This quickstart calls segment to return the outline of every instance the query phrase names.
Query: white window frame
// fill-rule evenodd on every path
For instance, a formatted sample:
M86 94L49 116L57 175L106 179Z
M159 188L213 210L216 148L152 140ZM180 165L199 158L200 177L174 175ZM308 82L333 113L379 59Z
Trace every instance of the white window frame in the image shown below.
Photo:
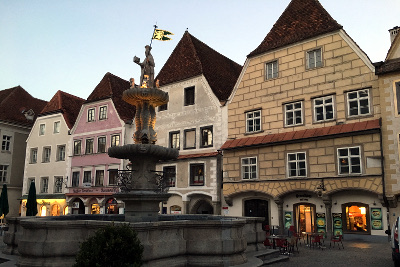
M80 181L80 171L76 171L78 170L72 172L71 185L73 187L79 187Z
M308 69L312 69L322 67L323 65L322 48L317 48L306 52L306 57L307 63L306 68ZM318 62L318 58L319 56L319 60Z
M87 113L87 121L90 122L96 121L95 120L95 108L88 108Z
M337 148L337 157L338 175L361 175L363 171L361 146L355 146L351 147L345 147ZM341 172L341 165L342 160L347 160L349 171L347 172ZM358 158L360 171L358 172L353 172L352 169L354 166L358 166L359 165L352 164L352 159L355 159ZM358 150L358 154L353 154L351 153L351 149L355 149L356 147ZM340 150L347 150L347 155L340 155Z
M330 95L328 96L324 96L316 98L313 99L313 108L314 122L319 122L330 121L335 120L335 99L334 95ZM322 110L322 114L323 118L319 120L318 121L317 114L318 116L317 109L317 108L321 108ZM332 118L327 118L327 110L330 106L332 109ZM316 101L322 101L322 103L321 104L317 104ZM328 101L331 100L331 102Z
M6 182L7 180L8 173L8 169L9 165L3 165L5 164L1 165L0 166L0 182Z
M43 124L40 124L39 127L39 136L41 136L45 134L45 126L47 125Z
M1 146L2 151L11 151L11 142L12 136L8 135L3 135L2 138L2 148Z
M294 126L304 125L304 120L303 101L297 101L295 102L284 104L284 108L285 126L289 127ZM288 115L291 114L293 121L293 123L289 124L288 119ZM296 116L297 112L300 112L300 117L301 121L299 122L297 122L297 118ZM297 104L300 104L300 107L296 107ZM287 109L290 107L291 107L291 109Z
M255 156L251 157L247 157L241 158L241 178L244 180L249 180L258 179L258 171L259 173L258 166L258 158ZM244 162L247 161L249 162ZM255 172L254 170L255 167Z
M85 154L90 155L88 154L93 154L94 152L94 139L92 138L86 138L85 141ZM91 148L90 150L88 149Z
M55 176L54 179L54 193L62 193L63 187L63 176Z
M180 148L180 131L172 131L174 132L170 132L169 135L170 140L169 143L170 148L174 148L179 150Z
M107 119L107 105L103 105L105 106L100 106L99 109L99 120L103 120Z
M287 177L291 178L298 177L307 177L307 157L306 152L290 152L292 153L287 153ZM291 170L294 170L296 174L294 175L291 174ZM290 156L294 156L294 159L290 159ZM303 171L305 172L302 176L301 172ZM300 165L304 164L304 167ZM294 165L294 168L292 168L292 165ZM304 158L302 157L299 156L304 156Z
M205 173L206 169L206 164L203 162L193 162L189 164L189 186L205 186L206 184L206 177ZM202 166L203 173L201 176L196 176L195 173L192 173L192 168L196 167L197 166ZM194 178L198 177L197 178L197 180ZM197 183L195 182L197 181Z
M74 145L73 150L73 154L74 156L81 155L82 153L82 140L74 140L73 147ZM78 152L77 154L78 151L76 151L76 148L79 143L79 154Z
M347 103L347 114L349 118L352 117L366 116L371 115L371 104L370 89L361 89L359 90L352 91L346 93ZM368 111L366 114L365 112L361 114L362 111L361 104L362 101L368 101ZM357 104L356 109L357 107L357 114L350 114L352 110L356 110L355 109L350 107L351 103L355 103ZM361 93L365 92L363 93L367 92L367 96L360 96ZM355 95L356 93L356 98L350 98L350 95Z
M96 169L95 172L95 186L100 186L100 187L104 186L104 183L105 173L104 169ZM102 176L99 180L98 174L99 174L102 173Z
M256 110L245 112L246 124L246 133L255 133L260 132L262 128L261 125L261 109Z
M57 161L65 161L66 145L58 145L57 148Z
M97 139L97 153L106 153L107 151L107 141L106 136L99 136ZM100 139L104 139L104 151L100 151Z
M31 148L30 151L30 162L31 164L35 164L37 163L38 155L38 148Z
M200 146L201 148L212 147L213 145L213 126L206 126L200 128Z
M111 135L111 147L118 146L119 146L120 142L120 135L118 134L115 134Z
M51 154L51 147L43 147L43 151L42 160L43 163L47 163L50 162Z
M56 121L55 123L54 121L53 132L53 133L58 134L56 133L60 133L61 122L60 121Z
M265 63L265 80L277 78L278 76L278 60L273 60L275 61L272 61Z
M191 128L193 129L188 129L184 130L184 149L195 149L196 147L196 128ZM188 136L186 135L189 133L194 133L194 141L193 145L191 144L188 144L187 139ZM190 146L188 145L192 145Z
M83 171L83 183L88 183L92 184L92 172L89 170L85 170L87 171ZM89 174L89 177L87 177L87 174Z
M41 193L48 193L49 185L49 178L47 177L41 177Z

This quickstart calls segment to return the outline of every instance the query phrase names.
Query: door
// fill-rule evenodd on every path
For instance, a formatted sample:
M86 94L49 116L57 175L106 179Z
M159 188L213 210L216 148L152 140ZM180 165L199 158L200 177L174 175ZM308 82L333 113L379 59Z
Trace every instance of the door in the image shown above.
M316 229L315 224L315 216L316 218L315 210L315 206L316 205L307 203L301 204L302 203L298 204L294 204L294 210L296 221L296 228L298 232L304 232L311 233L315 232Z
M244 216L251 217L262 217L265 219L264 224L269 224L268 207L268 202L267 200L257 199L249 199L251 200L246 200L244 203Z

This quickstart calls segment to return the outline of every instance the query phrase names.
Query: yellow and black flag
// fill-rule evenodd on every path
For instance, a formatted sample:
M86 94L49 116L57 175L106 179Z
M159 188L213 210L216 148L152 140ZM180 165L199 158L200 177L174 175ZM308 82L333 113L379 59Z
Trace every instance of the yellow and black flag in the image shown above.
M168 31L159 29L155 29L153 35L152 39L164 41L172 40L166 35L174 35L174 34Z

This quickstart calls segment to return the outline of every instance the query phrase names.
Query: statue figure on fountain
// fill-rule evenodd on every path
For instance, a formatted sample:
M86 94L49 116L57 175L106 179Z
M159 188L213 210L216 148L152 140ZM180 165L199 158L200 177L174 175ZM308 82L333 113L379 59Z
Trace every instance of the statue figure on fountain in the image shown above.
M140 87L144 87L151 88L154 86L154 71L155 63L153 57L150 52L152 48L148 45L146 45L145 48L145 59L141 63L139 58L135 56L133 60L135 62L134 63L138 64L141 68Z

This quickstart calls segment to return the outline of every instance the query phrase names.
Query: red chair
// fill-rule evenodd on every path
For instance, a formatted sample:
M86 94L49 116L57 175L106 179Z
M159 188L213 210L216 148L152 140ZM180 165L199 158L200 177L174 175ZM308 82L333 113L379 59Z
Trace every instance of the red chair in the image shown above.
M317 234L313 236L311 240L310 248L312 247L314 248L317 244L319 249L320 248L323 249L322 245L323 241L323 236L319 234Z
M279 238L275 239L276 246L279 247L279 250L281 254L287 254L285 253L289 254L288 247L289 249L289 245L286 239L282 239Z
M342 237L343 239L342 235L336 235L338 236L333 236L331 239L330 244L330 248L333 242L334 246L332 247L335 247L335 243L340 243L338 242L340 242L342 246L342 249L344 249L344 247L342 241ZM340 249L340 245L338 244L338 248Z
M269 247L271 250L273 246L273 242L272 244L271 242L268 236L267 236L264 242L264 246L267 247Z

